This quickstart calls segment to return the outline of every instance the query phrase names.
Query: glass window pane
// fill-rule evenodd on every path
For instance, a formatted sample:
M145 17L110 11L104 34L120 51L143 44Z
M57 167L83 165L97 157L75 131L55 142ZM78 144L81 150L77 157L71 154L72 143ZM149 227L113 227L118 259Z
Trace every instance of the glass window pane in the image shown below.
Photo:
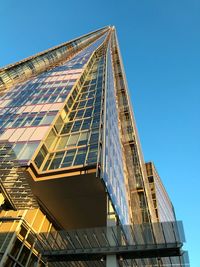
M87 105L86 106L88 107L93 105L94 101L94 99L90 99L87 101Z
M93 118L92 127L92 128L96 128L99 127L100 122L100 118L101 117L97 116Z
M77 112L76 119L82 118L83 114L85 110L80 110Z
M24 119L24 117L22 118L18 118L12 126L14 128L19 127Z
M71 166L74 158L75 152L76 154L76 149L72 149L74 150L69 150L67 151L64 159L61 165L61 168L66 167L67 167Z
M70 135L67 145L68 147L71 146L76 146L79 136L79 133L75 134Z
M48 160L47 160L43 169L43 170L47 170L50 163L53 157L54 153L52 155L51 153L48 157Z
M73 103L72 97L70 97L67 103L69 108L71 108L71 107Z
M65 134L70 132L73 122L68 122L70 123L65 124L62 130L61 134Z
M59 116L56 122L54 127L55 127L56 130L59 134L60 129L61 129L63 124L63 120L62 120L61 116Z
M75 121L75 122L71 131L72 132L80 131L78 130L80 129L82 122L82 120L78 120L80 121Z
M27 117L23 122L21 126L27 126L31 125L31 121L32 122L34 117Z
M16 158L18 158L20 153L22 150L25 144L26 143L17 143L14 147L13 149L16 156Z
M35 159L35 163L38 168L40 168L41 164L42 166L43 161L45 158L47 154L47 151L43 145L42 147L38 153L38 154Z
M79 107L79 109L84 107L86 103L86 101L83 101L79 102L78 109Z
M19 158L21 160L27 160L31 159L32 156L38 146L38 142L34 143L28 143L24 146L26 147L24 148L22 153Z
M82 94L80 98L81 100L86 99L88 94L87 93L83 93L85 94Z
M69 134L68 136L64 136L59 139L59 142L57 148L58 150L63 149L66 147L68 139L69 139Z
M76 156L75 160L73 165L80 165L84 164L87 151L87 148L85 147L83 148L79 148L77 153Z
M91 117L93 109L91 108L87 108L84 115L84 118L89 117Z
M50 149L55 142L56 140L56 135L53 129L52 129L49 134L46 140L45 139L45 144L48 149Z
M99 138L99 132L95 132L97 133L91 133L90 140L90 144L93 143L97 143Z
M69 119L70 121L74 119L76 112L74 111L69 114Z
M78 146L85 145L87 144L89 135L89 132L83 132L80 134L79 143L78 141Z
M98 150L98 145L91 145L89 149L89 152L87 158L87 164L92 164L97 162Z
M55 115L46 115L42 122L42 124L51 124L51 123L55 117Z
M60 168L59 167L65 153L64 151L61 152L57 152L54 157L49 168L49 170L54 169Z
M73 110L75 110L77 108L78 104L78 102L74 102L76 103L73 105Z
M42 116L38 116L38 118L37 116L33 122L32 121L32 126L36 126L40 124L40 123L43 118Z
M92 119L85 119L82 126L81 130L85 130L90 128L91 120Z

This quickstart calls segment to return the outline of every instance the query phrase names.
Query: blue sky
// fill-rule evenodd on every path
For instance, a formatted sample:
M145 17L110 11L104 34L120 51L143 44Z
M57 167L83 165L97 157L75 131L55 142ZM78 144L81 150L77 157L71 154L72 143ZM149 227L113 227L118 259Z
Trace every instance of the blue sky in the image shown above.
M0 46L0 66L17 61L55 45L106 25L116 25L119 41L139 132L145 159L153 160L173 202L176 210L177 218L184 221L187 243L185 247L189 252L192 267L199 267L198 247L200 236L199 232L200 210L199 206L200 202L200 182L198 170L200 166L200 159L199 155L200 147L200 127L199 120L200 110L199 106L200 96L200 0L128 0L124 1L104 0L98 1L86 0L82 1L42 0L27 1L23 0L1 0L0 12L1 37Z

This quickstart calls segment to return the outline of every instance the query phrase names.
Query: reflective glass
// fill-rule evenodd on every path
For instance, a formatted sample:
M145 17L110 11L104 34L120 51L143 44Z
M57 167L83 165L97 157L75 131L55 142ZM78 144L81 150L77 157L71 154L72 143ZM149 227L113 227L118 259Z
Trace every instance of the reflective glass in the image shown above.
M61 168L67 167L71 166L76 152L76 149L72 149L74 150L69 150L67 151L64 159L61 165Z

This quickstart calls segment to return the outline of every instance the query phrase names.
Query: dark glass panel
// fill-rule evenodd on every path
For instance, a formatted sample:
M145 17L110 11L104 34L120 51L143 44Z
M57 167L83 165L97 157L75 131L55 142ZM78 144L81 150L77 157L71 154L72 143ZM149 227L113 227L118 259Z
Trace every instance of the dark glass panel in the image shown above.
M32 126L36 126L40 124L40 123L43 118L42 116L38 116L38 118L37 116L33 122L32 121Z
M88 138L89 132L83 132L80 134L79 143L78 141L78 146L85 145L87 144L88 140Z
M81 130L85 130L90 128L91 120L92 119L85 119L82 125L82 126Z
M80 129L82 122L82 120L78 120L80 121L75 121L75 122L71 131L72 132L80 131L78 130Z
M89 149L89 153L88 154L86 163L88 164L92 164L97 162L98 150L98 145L91 145Z
M85 111L84 117L91 117L93 110L93 108L87 108Z
M90 143L89 141L90 144L95 143L97 143L99 138L99 134L97 131L96 133L92 133L90 139Z
M44 146L42 146L39 152L38 153L38 154L35 159L35 163L38 168L40 168L41 164L42 166L43 161L45 158L47 154L47 151Z
M76 112L74 111L70 113L69 118L70 121L74 119Z
M74 158L75 152L76 154L76 149L72 149L74 150L69 150L67 151L64 159L61 165L61 168L67 167L71 166Z
M61 134L65 134L70 132L71 128L73 123L72 122L68 122L70 123L65 124L62 130Z
M85 110L83 109L81 110L79 110L76 115L76 119L82 118L83 114Z
M59 168L61 162L63 158L65 152L57 152L54 157L49 168L49 170L54 169L55 169Z
M87 148L85 147L83 148L79 148L77 153L76 156L74 163L74 165L82 165L84 164L87 151Z
M44 171L47 170L50 163L52 159L54 154L50 154L47 161L46 161L45 165L43 169Z
M56 122L54 128L55 126L56 131L59 133L61 128L63 124L63 120L62 120L61 116L59 116Z

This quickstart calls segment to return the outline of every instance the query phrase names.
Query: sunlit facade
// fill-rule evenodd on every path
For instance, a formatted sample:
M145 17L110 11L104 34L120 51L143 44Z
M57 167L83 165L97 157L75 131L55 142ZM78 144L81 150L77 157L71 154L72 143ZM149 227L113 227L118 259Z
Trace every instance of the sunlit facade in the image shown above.
M146 167L148 179L150 186L153 201L156 214L157 220L162 222L171 221L175 221L176 219L174 209L170 199L165 189L159 176L153 163L152 162L148 162L147 164L146 162Z
M165 238L157 238L166 234L157 223L166 221L171 222L165 228L176 227L175 218L170 211L165 214L165 203L169 208L170 199L163 195L164 187L160 183L152 164L145 166L127 88L126 80L116 34L115 27L106 27L8 66L0 70L0 169L1 187L0 200L1 204L0 227L1 266L110 266L163 266L173 264L171 256L163 260L155 256L135 256L122 263L123 256L96 254L90 260L83 255L66 258L66 252L63 257L50 260L47 250L52 249L60 250L60 254L66 247L75 249L89 244L91 249L96 245L101 247L100 235L110 245L116 244L124 235L127 242L134 243L129 225L135 225L136 232L140 231L138 225L145 225L145 232L151 242L166 242ZM71 231L75 229L98 229L103 229L97 234L85 231L83 235L64 231ZM108 229L117 226L121 229L114 242ZM181 256L177 254L173 263L180 264ZM161 206L160 216L154 202L156 194L156 205ZM138 244L148 242L136 237ZM150 183L152 175L154 184Z

